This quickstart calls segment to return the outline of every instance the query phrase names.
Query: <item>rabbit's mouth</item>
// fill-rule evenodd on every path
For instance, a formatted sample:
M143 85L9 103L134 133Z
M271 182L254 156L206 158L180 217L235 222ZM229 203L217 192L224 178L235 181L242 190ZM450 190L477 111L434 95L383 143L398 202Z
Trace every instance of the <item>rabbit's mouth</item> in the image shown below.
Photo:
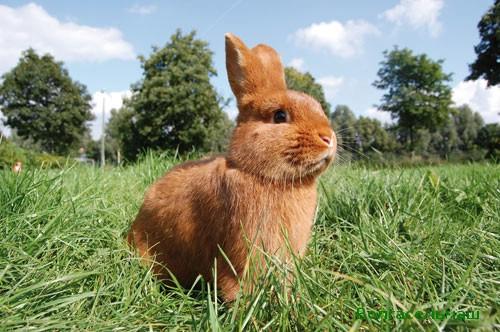
M328 153L328 154L304 166L304 172L302 172L302 176L317 176L324 171L325 171L333 159L334 156L333 153Z

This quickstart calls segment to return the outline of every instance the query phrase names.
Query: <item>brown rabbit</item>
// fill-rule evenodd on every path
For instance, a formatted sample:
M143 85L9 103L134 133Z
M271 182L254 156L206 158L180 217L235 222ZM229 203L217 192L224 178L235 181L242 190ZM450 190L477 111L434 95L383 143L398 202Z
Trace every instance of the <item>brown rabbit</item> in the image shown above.
M336 137L319 103L311 97L303 93L287 90L281 60L273 48L260 44L250 50L237 36L227 33L226 38L226 64L230 84L238 103L239 115L227 155L182 164L174 168L150 187L145 196L144 202L128 234L128 241L137 248L142 257L155 260L154 272L168 281L171 272L182 285L189 287L200 274L208 281L213 280L213 270L216 265L217 284L225 300L234 301L240 288L239 280L246 273L250 259L263 252L287 259L287 240L295 255L303 255L309 238L317 203L316 177L328 167L336 152ZM243 278L243 289L251 290L250 281Z

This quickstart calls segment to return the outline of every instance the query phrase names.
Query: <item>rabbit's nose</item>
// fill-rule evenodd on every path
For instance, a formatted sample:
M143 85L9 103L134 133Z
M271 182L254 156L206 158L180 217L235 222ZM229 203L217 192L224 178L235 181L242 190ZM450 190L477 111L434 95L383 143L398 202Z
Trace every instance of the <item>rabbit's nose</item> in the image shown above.
M331 145L331 138L327 136L321 135L320 136L321 140L324 142L329 146Z

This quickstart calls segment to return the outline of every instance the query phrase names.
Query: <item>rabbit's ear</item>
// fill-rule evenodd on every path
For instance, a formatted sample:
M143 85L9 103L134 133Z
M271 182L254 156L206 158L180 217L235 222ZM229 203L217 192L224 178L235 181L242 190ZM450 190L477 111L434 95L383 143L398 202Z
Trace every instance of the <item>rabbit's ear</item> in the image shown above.
M252 88L251 84L248 80L248 69L253 66L251 63L253 59L250 51L242 41L236 36L230 33L225 33L226 66L229 82L232 90L238 100Z
M255 95L256 93L273 90L285 90L286 87L283 67L279 56L275 50L266 45L259 45L250 50L239 38L232 34L228 33L225 35L226 45L226 65L229 81L233 92L240 103L246 95Z
M261 80L262 87L269 91L286 90L286 86L284 69L279 54L272 48L267 45L259 44L251 50L254 55L259 59L262 66L262 70L258 74L262 75Z

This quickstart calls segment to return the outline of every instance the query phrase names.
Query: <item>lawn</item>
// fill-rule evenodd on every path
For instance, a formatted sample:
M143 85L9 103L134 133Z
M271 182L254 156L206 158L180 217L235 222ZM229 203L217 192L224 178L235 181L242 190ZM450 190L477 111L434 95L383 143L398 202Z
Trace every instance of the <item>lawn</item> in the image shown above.
M435 330L442 328L463 331L473 328L488 331L500 328L500 166L491 164L449 165L413 168L393 168L375 169L350 165L335 165L320 180L320 205L307 256L288 271L296 276L290 289L283 287L284 267L270 261L270 271L253 295L239 299L230 306L219 301L213 285L203 285L201 292L180 289L166 290L128 248L124 237L141 203L146 187L177 162L172 158L148 155L138 164L126 167L101 169L76 165L59 170L26 170L20 175L0 170L0 330L90 330L221 330L320 331ZM426 318L416 313L426 314L432 311L436 316ZM438 316L448 310L446 317ZM468 311L472 316L462 316Z

